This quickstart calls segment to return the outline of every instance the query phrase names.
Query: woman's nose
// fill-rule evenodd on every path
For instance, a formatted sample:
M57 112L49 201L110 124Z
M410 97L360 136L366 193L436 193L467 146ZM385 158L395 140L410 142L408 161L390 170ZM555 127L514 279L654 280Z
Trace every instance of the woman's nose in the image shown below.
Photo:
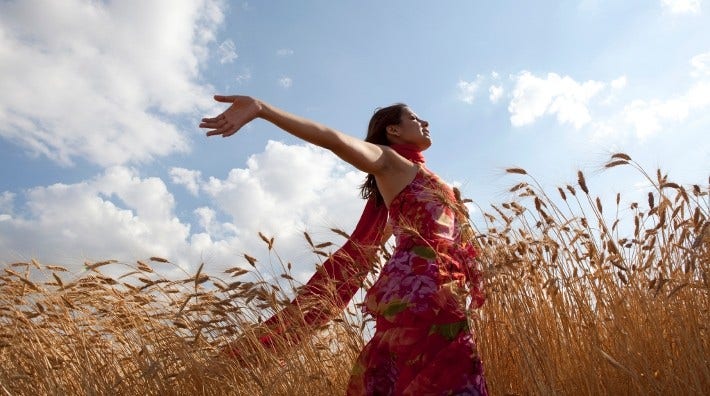
M427 127L429 125L428 121L424 120L419 120L420 124L424 127Z

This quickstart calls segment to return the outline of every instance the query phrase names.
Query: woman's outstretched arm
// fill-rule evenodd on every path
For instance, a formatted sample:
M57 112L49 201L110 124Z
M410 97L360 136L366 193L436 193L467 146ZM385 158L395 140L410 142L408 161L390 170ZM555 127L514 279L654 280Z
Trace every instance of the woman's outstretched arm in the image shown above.
M242 127L256 118L261 118L270 122L287 132L301 139L329 150L347 162L364 172L379 175L387 164L387 155L380 146L366 142L333 129L321 124L287 112L262 101L246 96L227 96L215 95L215 101L232 104L224 112L214 118L203 118L199 127L209 129L207 136L219 135L226 137L233 135Z

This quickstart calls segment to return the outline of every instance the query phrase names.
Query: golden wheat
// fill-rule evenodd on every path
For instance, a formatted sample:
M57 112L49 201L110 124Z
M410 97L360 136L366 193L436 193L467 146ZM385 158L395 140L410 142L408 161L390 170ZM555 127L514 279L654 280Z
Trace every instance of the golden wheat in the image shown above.
M710 240L708 190L697 184L688 187L672 182L659 170L653 179L625 153L613 154L605 167L633 166L654 186L647 196L647 206L634 203L623 209L619 193L611 205L592 195L582 171L577 174L580 195L572 185L556 188L562 201L551 198L523 168L509 168L505 172L526 178L510 189L516 199L494 205L473 225L485 275L487 303L472 315L492 394L586 395L607 394L710 394L710 349L708 331ZM271 270L244 252L245 265L226 269L226 280L209 273L204 264L184 279L166 279L148 262L171 266L170 260L157 256L125 266L129 269L121 277L107 277L100 271L104 266L118 264L113 260L85 264L83 275L73 277L64 267L34 261L8 264L0 276L0 386L6 395L56 394L185 395L201 394L330 395L344 392L352 363L369 335L370 321L356 314L357 307L350 307L329 325L303 334L293 334L286 340L304 339L298 346L276 345L277 355L261 348L258 339L264 331L261 321L286 306L299 286L290 272L292 264L277 260L283 272L271 282L264 281ZM333 243L315 241L306 233L305 238L317 261ZM258 233L270 254L274 254L274 238ZM238 359L229 355L229 344L239 349ZM624 219L615 214L627 212L633 217Z

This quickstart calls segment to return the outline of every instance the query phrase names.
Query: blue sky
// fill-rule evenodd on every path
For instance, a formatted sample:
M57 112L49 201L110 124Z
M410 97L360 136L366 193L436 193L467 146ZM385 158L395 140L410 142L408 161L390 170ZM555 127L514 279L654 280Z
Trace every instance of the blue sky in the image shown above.
M675 182L706 184L710 175L710 145L706 136L710 121L710 28L707 2L700 0L522 2L518 1L338 1L60 1L26 1L0 2L0 153L4 162L0 175L0 264L36 258L43 262L78 267L86 260L116 259L126 262L155 255L167 257L189 273L203 261L213 271L243 263L244 251L268 261L257 231L276 236L280 256L295 263L303 279L315 261L301 235L306 230L321 240L335 239L328 228L352 229L362 206L356 190L364 175L322 150L306 146L263 121L255 121L231 139L206 139L196 126L203 115L216 115L222 108L210 100L213 93L245 93L357 136L363 136L370 116L376 107L404 101L430 123L434 145L427 153L428 166L484 207L508 199L507 188L518 181L504 176L505 167L523 166L548 188L576 181L576 170L585 170L592 191L603 196L619 191L632 198L644 185L640 176L626 169L598 172L610 153L623 150L651 171L661 165Z

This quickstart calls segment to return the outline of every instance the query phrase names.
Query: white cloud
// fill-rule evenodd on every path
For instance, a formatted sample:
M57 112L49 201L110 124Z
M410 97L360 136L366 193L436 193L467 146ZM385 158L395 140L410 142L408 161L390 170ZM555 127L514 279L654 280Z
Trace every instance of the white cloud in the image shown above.
M544 77L536 76L525 70L511 77L513 84L511 98L508 107L512 126L522 126L532 124L545 115L554 115L560 124L568 124L579 130L587 126L593 140L610 142L610 139L622 139L627 136L633 136L638 139L643 140L663 130L669 126L683 122L694 114L704 114L710 107L710 51L692 57L689 62L693 79L690 85L685 91L669 97L653 98L632 98L620 103L621 98L630 94L626 91L628 80L627 75L622 75L608 82L589 80L585 82L578 82L568 76L561 76L555 73L549 73ZM490 98L492 102L497 93L496 86L489 87ZM591 118L594 110L595 117Z
M674 14L696 14L700 13L701 9L701 0L662 0L661 2L664 8Z
M334 155L324 150L311 146L290 146L279 142L269 141L264 152L250 157L245 169L232 169L225 180L211 178L201 186L201 190L211 196L217 206L229 216L234 224L238 224L240 229L259 230L269 233L290 234L310 224L322 224L324 219L320 217L330 213L344 213L344 218L337 214L338 218L354 220L362 204L361 200L357 199L358 192L356 188L365 176L361 172L347 169ZM268 214L267 218L254 214Z
M706 53L699 54L691 58L690 63L693 69L691 73L692 77L710 77L710 52L704 52Z
M610 85L612 89L617 90L623 89L627 85L628 81L627 82L627 78L625 75L613 80L610 84Z
M6 191L0 194L0 214L9 214L13 212L13 202L16 194Z
M140 161L188 149L187 138L177 125L167 120L166 116L193 112L210 108L210 89L199 84L199 68L207 61L207 45L214 40L215 32L224 17L216 0L190 1L118 1L102 2L75 0L57 2L29 1L0 2L0 74L13 77L0 79L0 136L36 155L43 155L63 164L71 164L77 157L105 166Z
M512 94L513 98L507 108L511 114L511 123L515 126L522 126L530 124L545 114L556 115L558 122L570 124L578 129L591 121L588 105L590 99L602 90L606 84L591 80L580 84L568 76L562 77L554 73L550 73L544 78L536 77L529 72L525 71L513 77L515 84Z
M460 100L466 103L471 104L474 102L476 94L483 80L483 76L477 75L476 80L470 81L460 80L457 85L459 92L458 96Z
M357 188L365 175L346 165L329 152L312 146L292 146L270 141L263 152L252 156L244 168L231 170L225 179L211 178L204 180L198 177L200 171L184 169L170 173L195 182L210 202L193 210L197 226L191 227L186 219L179 219L175 212L175 200L163 180L153 177L142 177L134 170L121 166L112 167L94 178L76 184L59 184L27 190L25 204L8 214L0 213L0 263L36 258L42 262L76 266L86 260L116 259L127 262L158 255L169 259L189 272L204 261L209 272L215 273L225 268L244 263L242 255L245 251L259 258L263 264L269 261L265 246L257 235L258 230L276 238L276 247L280 256L293 262L297 272L305 276L311 273L318 258L309 251L301 233L307 230L317 240L342 241L327 229L335 227L351 232L364 205ZM12 207L13 193L5 192L0 197L0 208Z
M184 242L189 234L190 226L180 222L174 215L174 199L160 178L140 178L133 170L123 167L111 167L96 178L75 184L56 184L45 187L36 187L26 191L26 202L22 212L16 212L12 219L0 223L0 261L8 261L33 257L45 262L55 262L69 256L75 264L88 260L119 259L130 262L135 259L158 255L177 257L184 252Z
M693 69L691 73L694 79L686 91L668 98L635 99L625 105L621 111L595 124L593 129L597 139L604 139L615 134L624 133L619 131L631 130L637 138L643 140L661 131L670 125L682 122L694 114L706 114L710 104L710 51L693 57L689 62Z
M650 135L659 131L663 121L670 120L680 121L686 118L688 114L688 109L681 100L670 100L666 101L654 100L649 101L639 100L634 100L623 108L623 121L633 126L636 132L638 138L644 139Z
M234 42L230 39L228 39L221 43L218 48L220 60L219 60L221 64L234 62L234 60L238 58L238 55L236 51L236 46Z
M201 184L200 191L211 200L210 208L200 208L196 212L205 231L200 236L204 245L203 251L216 261L225 262L233 261L234 249L227 242L231 240L243 241L245 251L256 256L264 250L264 243L256 236L257 230L275 238L279 255L292 261L300 273L306 274L312 271L315 257L307 250L302 232L307 231L317 240L339 241L327 228L335 227L351 232L365 204L359 197L358 185L364 180L364 174L345 164L330 152L310 145L289 145L269 140L264 151L249 158L245 168L233 168L224 180L212 177ZM221 214L223 221L216 220Z
M568 76L562 77L555 73L548 73L545 79L524 71L513 77L512 99L509 104L508 109L511 115L511 123L515 126L529 125L546 115L555 115L559 124L570 124L578 129L588 126L593 139L599 141L631 135L640 140L644 140L671 125L680 123L694 114L703 114L710 106L710 51L696 55L690 59L692 82L686 91L666 98L635 98L619 105L620 93L626 89L628 82L627 76L623 75L607 83L591 80L581 83ZM592 119L590 108L596 110L596 119Z
M172 167L169 172L172 182L179 185L183 185L191 194L197 196L198 194L198 190L201 177L201 172L199 171L184 169L186 168Z
M238 234L239 230L234 224L227 222L219 222L217 219L217 214L214 209L207 207L199 207L194 212L198 219L198 223L209 236L218 240L225 240Z
M278 56L289 56L294 54L294 51L291 49L287 48L277 49L276 54Z
M607 95L600 103L607 106L610 106L617 103L619 98L619 94L624 90L628 83L627 76L623 75L611 81L609 85L611 89L609 90Z
M279 86L280 84L283 88L287 88L287 89L291 87L293 82L291 78L289 77L283 77L279 79Z
M686 119L691 113L706 109L710 106L710 82L705 81L696 83L685 94L669 99L635 100L623 108L621 119L624 123L632 126L638 138L643 139L662 130L665 124L671 122L677 123Z
M494 104L498 102L502 96L504 92L504 88L501 86L491 85L489 88L489 100Z

